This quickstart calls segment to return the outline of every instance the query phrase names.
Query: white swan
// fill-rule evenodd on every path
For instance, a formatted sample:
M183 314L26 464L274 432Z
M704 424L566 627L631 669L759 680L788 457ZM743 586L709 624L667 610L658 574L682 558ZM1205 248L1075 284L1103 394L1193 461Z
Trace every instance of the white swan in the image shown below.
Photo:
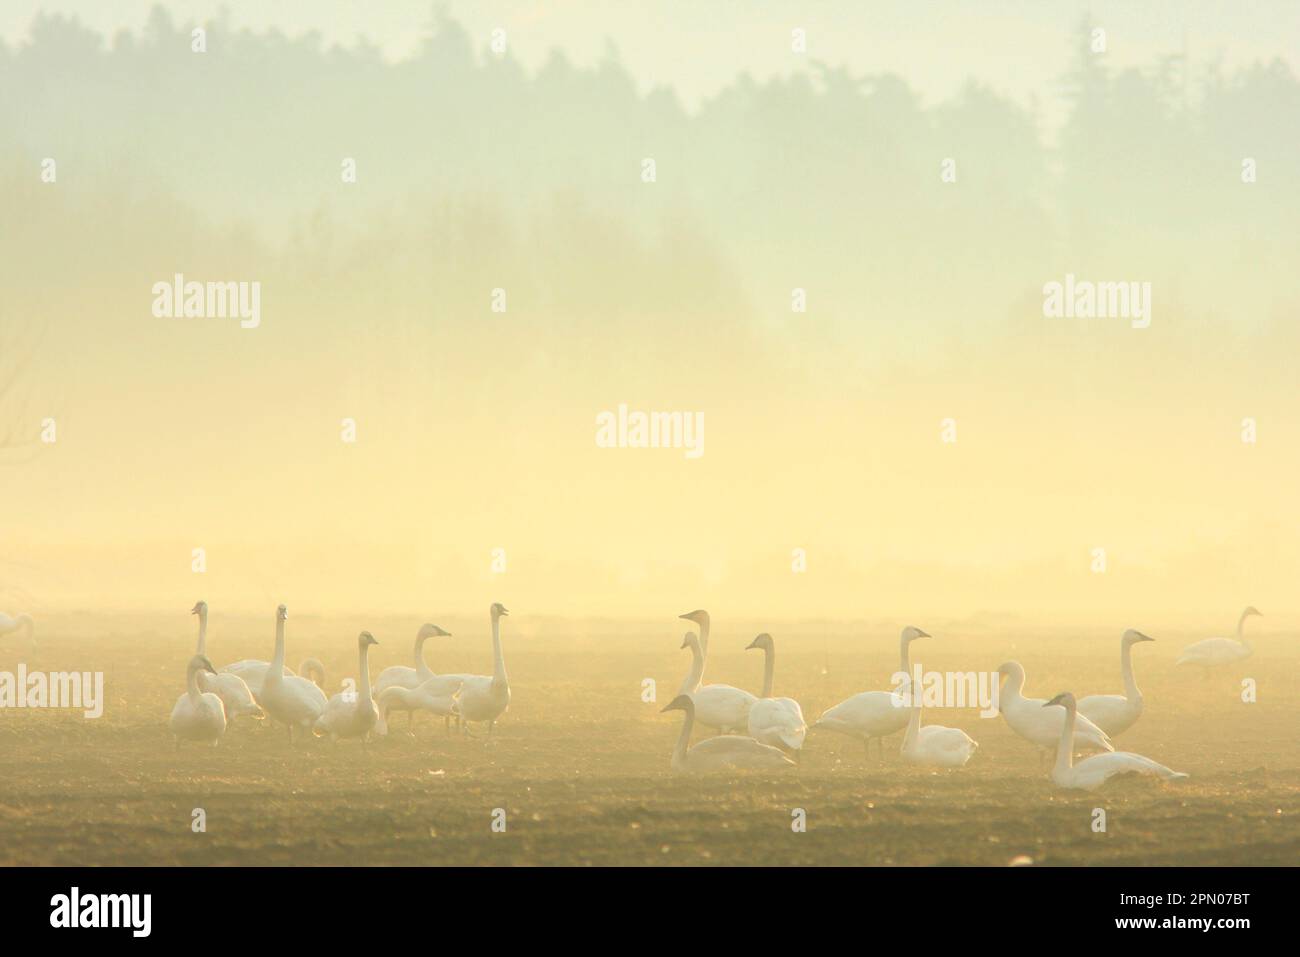
M769 633L759 634L745 649L761 648L765 654L765 666L761 697L750 706L747 721L749 735L762 743L798 752L803 745L807 731L806 723L799 703L790 697L772 698L774 671L774 642Z
M682 729L672 755L672 769L679 772L705 772L738 769L773 769L794 767L794 762L779 749L742 735L724 735L708 738L688 750L688 745L695 718L696 706L690 695L680 694L661 711L680 710L686 712Z
M905 690L904 695L913 699L909 719L900 752L903 759L914 764L947 768L960 768L968 762L979 745L962 730L938 725L921 726L922 696L919 688L915 695Z
M326 675L323 663L318 658L310 657L303 660L299 667L297 674L310 680L323 690L325 689Z
M1244 621L1251 616L1263 616L1252 605L1242 611L1238 622L1235 640L1221 637L1205 639L1187 646L1176 661L1175 665L1194 664L1209 667L1217 666L1248 658L1254 651L1243 635Z
M34 620L31 615L25 613L12 617L0 611L0 638L25 630L27 638L35 643Z
M362 631L358 637L359 667L360 684L357 690L337 693L328 700L324 712L314 721L313 732L320 736L329 736L333 742L339 738L361 737L367 740L379 717L379 710L372 696L368 659L369 647L379 644L370 632Z
M311 681L300 676L284 673L286 606L282 604L277 607L275 650L260 687L259 700L269 717L287 725L291 744L295 727L305 734L311 733L314 724L327 707L327 700L321 689Z
M830 708L809 729L822 729L862 738L869 758L870 740L876 739L883 758L883 738L905 728L910 716L901 690L892 692L875 691L859 693ZM913 625L902 629L900 636L900 660L899 673L910 676L910 643L918 639L932 637Z
M452 637L450 633L436 625L425 623L417 633L414 648L414 667L402 666L390 666L381 672L373 686L376 699L389 687L398 686L409 689L413 689L430 681L436 681L433 690L449 697L463 684L463 679L446 676L439 677L429 668L423 657L423 646L430 637Z
M459 700L459 706L463 730L468 731L467 722L488 722L488 733L492 732L496 720L507 710L510 700L510 690L505 667L499 628L500 618L510 615L501 603L495 603L490 607L494 664L493 676L462 675L441 677L459 677L462 681Z
M1125 695L1091 695L1078 700L1077 713L1088 719L1109 737L1114 737L1131 727L1141 715L1143 710L1143 699L1135 680L1132 662L1132 646L1137 643L1155 641L1148 636L1134 629L1127 629L1121 639L1121 670L1125 691Z
M1177 772L1146 757L1128 752L1113 752L1092 756L1073 765L1073 739L1077 709L1074 696L1067 691L1044 703L1043 708L1061 706L1064 710L1061 734L1058 742L1056 762L1051 773L1052 780L1062 788L1091 791L1097 789L1114 776L1132 773L1157 776L1165 780L1184 779L1188 777L1187 773Z
M391 685L375 696L380 718L375 729L378 735L388 734L389 713L396 711L406 711L408 715L408 731L412 727L414 711L421 710L443 716L447 720L460 714L456 696L462 682L456 680L452 695L444 694L446 677L436 677L411 689L398 684Z
M999 710L1013 731L1048 752L1056 746L1064 721L1065 713L1044 711L1044 699L1023 697L1025 671L1018 662L1008 661L999 666L998 673L1007 679L1001 686L999 697ZM1074 741L1079 748L1109 751L1114 750L1106 734L1085 716L1077 719Z
M247 715L260 720L265 717L263 709L257 704L251 690L242 678L232 673L213 673L203 670L198 675L198 684L201 691L214 693L221 699L227 720L232 722L238 717ZM198 615L199 627L196 654L207 660L206 640L208 616L208 604L201 600L192 607L191 614Z
M750 709L758 699L750 692L724 684L701 685L705 664L705 659L700 640L695 634L687 632L681 648L690 648L692 653L692 665L678 692L690 696L694 703L694 716L699 723L724 733L739 731L744 733L748 728L748 717Z
M199 687L198 677L200 673L216 673L207 657L196 655L190 659L187 668L187 691L178 698L170 717L170 728L179 749L182 740L206 742L216 747L226 727L226 715L220 696L211 692L202 692Z

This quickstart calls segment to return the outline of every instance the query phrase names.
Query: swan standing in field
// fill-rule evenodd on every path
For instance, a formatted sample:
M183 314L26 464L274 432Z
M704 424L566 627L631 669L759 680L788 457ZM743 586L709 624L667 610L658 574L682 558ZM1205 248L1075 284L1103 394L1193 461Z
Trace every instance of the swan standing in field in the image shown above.
M999 696L999 710L1013 731L1043 749L1046 755L1055 747L1060 736L1065 716L1063 712L1044 711L1045 699L1023 697L1025 671L1018 662L1008 661L999 666L998 673L1008 679L1002 684ZM1106 734L1086 717L1078 717L1073 742L1082 749L1090 749L1110 752L1114 750Z
M1077 713L1088 719L1109 737L1114 737L1131 727L1141 715L1143 710L1143 698L1136 684L1132 662L1132 648L1134 644L1155 640L1134 629L1127 629L1121 638L1121 668L1125 695L1091 695L1078 700Z
M1245 639L1243 633L1245 620L1251 616L1263 616L1252 605L1242 611L1238 622L1235 640L1221 637L1205 639L1187 646L1176 661L1175 665L1194 664L1209 667L1218 666L1247 658L1253 653L1253 649Z
M747 731L749 711L758 699L750 692L724 684L701 685L705 664L705 658L700 639L693 633L687 632L680 648L690 648L692 655L692 665L679 690L678 695L689 695L694 703L693 717L701 724L725 733Z
M360 684L357 690L337 693L328 700L325 710L316 720L313 726L314 733L320 736L329 736L333 742L339 738L360 737L367 740L379 717L379 710L373 698L369 674L368 655L370 647L379 644L369 631L362 631L358 637L359 667Z
M202 655L196 655L190 659L187 669L187 691L178 698L170 717L170 727L179 749L182 740L206 742L216 747L226 727L226 715L221 698L216 693L200 691L198 680L200 673L216 673L210 661Z
M1165 780L1184 779L1188 777L1187 773L1177 772L1146 757L1128 752L1110 752L1083 759L1077 765L1073 764L1073 735L1075 728L1077 708L1073 694L1066 692L1044 703L1043 708L1061 706L1064 710L1061 732L1057 748L1056 762L1051 773L1052 780L1062 788L1091 791L1097 789L1114 776L1132 773L1157 776Z
M765 667L761 697L750 706L747 721L749 735L762 743L797 752L802 748L808 730L799 703L790 697L772 698L774 671L774 643L770 634L764 633L759 635L747 646L746 650L761 648L765 654Z
M904 694L901 690L892 692L875 691L859 693L827 710L812 727L862 738L869 759L870 740L877 739L880 755L883 759L883 738L906 728L910 717ZM913 641L932 636L918 628L907 625L900 634L900 673L909 676L904 682L910 683L910 645Z
M915 694L905 693L913 699L908 722L900 752L903 759L914 764L947 768L960 768L968 762L979 745L962 730L938 725L921 726L921 692L918 688Z
M35 644L34 625L34 620L30 614L19 614L14 618L0 611L0 638L25 631L29 641Z
M679 772L705 772L738 769L773 769L794 767L794 762L779 749L742 735L722 735L709 738L688 749L689 740L695 719L696 706L690 695L680 694L661 711L680 710L686 712L683 726L672 756L672 769Z
M264 711L256 702L250 689L243 679L232 673L211 673L204 669L198 673L198 683L201 691L214 693L221 699L227 720L232 722L238 717L245 715L258 719L264 718ZM206 640L208 617L208 604L201 600L192 607L191 614L198 615L199 627L196 654L207 660Z
M292 745L294 727L305 734L310 734L315 722L327 707L327 700L322 690L310 680L293 674L284 674L286 606L282 604L277 607L275 649L273 659L266 670L260 689L259 701L266 712L272 719L287 724Z
M496 720L507 710L510 700L510 690L504 662L500 633L500 618L510 615L502 604L496 602L490 607L494 664L493 676L462 675L441 677L459 677L462 681L459 700L459 708L462 721L462 729L468 734L468 722L488 722L488 733L492 732Z
M389 715L394 711L406 711L408 715L408 734L412 728L414 711L421 710L443 716L448 720L459 715L459 707L455 696L462 683L455 679L452 694L444 694L448 679L444 676L434 678L413 688L409 688L398 684L391 685L376 695L376 702L379 712L379 720L376 726L376 734L387 735Z
M397 685L408 689L412 689L438 677L428 666L424 659L423 648L426 641L432 637L452 637L450 633L436 625L425 623L417 633L414 646L414 667L400 666L391 666L383 670L374 682L374 691L376 698L391 686ZM444 686L449 694L460 686L461 681L457 679L449 679L449 683Z

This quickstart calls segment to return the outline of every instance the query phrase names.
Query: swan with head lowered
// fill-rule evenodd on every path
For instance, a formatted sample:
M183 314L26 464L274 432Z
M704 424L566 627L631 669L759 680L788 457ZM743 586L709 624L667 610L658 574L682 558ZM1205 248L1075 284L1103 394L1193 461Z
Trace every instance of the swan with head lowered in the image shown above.
M822 729L861 738L870 757L869 742L875 738L883 758L883 738L906 728L910 717L904 691L900 690L891 692L876 691L859 693L827 710L809 730ZM900 636L900 659L899 672L905 676L910 676L910 646L913 641L932 636L918 628L909 625L902 629ZM903 680L910 684L910 677Z
M741 735L722 735L709 738L687 749L695 718L696 707L691 695L679 694L661 711L680 710L686 713L682 729L672 755L672 767L674 771L695 773L744 769L784 769L796 766L780 749Z
M342 738L360 737L366 740L379 719L379 710L373 698L369 674L368 655L370 647L379 644L369 631L362 631L358 637L359 669L359 686L357 690L337 693L329 699L323 712L314 722L313 731L317 736L327 736L333 741Z
M1001 685L998 703L1000 712L1013 731L1049 753L1057 745L1065 717L1064 712L1044 710L1045 700L1023 696L1025 670L1018 662L1008 661L999 666L998 674L1006 679ZM1080 716L1075 724L1074 744L1081 749L1114 751L1107 735L1087 718Z
M692 653L692 665L679 690L679 695L689 695L694 703L693 718L703 725L723 733L747 732L749 711L758 699L750 692L724 684L703 685L702 681L705 665L705 658L700 639L693 633L687 632L680 648L689 648Z
M745 650L760 648L764 651L765 665L761 697L750 706L747 719L748 734L762 743L796 752L802 748L807 731L806 723L798 702L789 697L772 698L775 659L774 642L769 633L759 634Z
M217 673L204 670L197 675L201 691L214 693L222 700L227 720L232 722L238 717L245 715L258 719L264 718L264 711L256 702L250 689L243 679L233 673ZM208 618L208 604L201 600L192 607L191 614L198 615L199 627L196 654L207 660L206 642Z
M461 685L459 680L454 681L454 687L450 695L445 693L447 678L441 675L412 689L395 683L374 696L379 712L379 720L376 726L376 734L383 735L388 733L389 714L396 711L406 711L408 715L408 733L412 733L414 712L419 710L442 716L446 719L446 728L450 730L449 719L459 716L459 707L456 696Z
M1056 762L1051 773L1052 780L1062 788L1090 791L1098 789L1111 778L1123 774L1139 774L1155 776L1168 780L1188 778L1188 774L1175 771L1144 756L1127 752L1109 752L1085 758L1077 764L1073 764L1074 738L1077 708L1074 696L1067 691L1044 703L1043 708L1063 707L1062 726L1057 748Z
M34 618L29 614L19 614L14 618L0 611L0 638L24 632L29 641L35 644L34 625Z
M433 681L430 691L447 696L453 695L463 682L463 678L437 675L430 669L424 659L423 650L426 641L433 637L451 637L451 633L434 624L425 623L417 633L414 646L414 667L400 666L391 666L383 670L374 682L374 693L377 700L387 688L396 686L411 690Z
M494 665L493 676L463 675L444 675L443 678L458 678L462 681L459 698L459 709L462 722L462 729L468 733L468 722L487 722L488 734L492 732L495 722L508 708L510 701L510 689L506 672L500 634L500 619L510 614L501 603L494 603L490 608Z
M177 701L170 716L170 727L178 749L182 741L198 741L216 746L225 730L227 722L221 698L215 693L201 691L198 677L202 673L216 674L215 670L208 659L201 655L194 655L187 665L187 690Z
M1088 719L1109 737L1114 737L1131 727L1142 714L1143 700L1135 680L1132 662L1132 649L1134 644L1154 641L1154 639L1134 629L1127 629L1121 639L1121 669L1125 695L1090 695L1079 700L1077 704L1078 714Z
M291 744L295 727L303 734L310 734L316 721L324 711L328 702L322 690L307 678L284 673L286 606L282 604L277 607L275 648L273 658L265 672L259 694L260 703L270 718L287 725Z
M904 697L912 698L908 722L900 752L903 760L914 764L946 768L956 768L964 766L977 750L978 744L964 732L959 729L936 725L921 726L922 696L919 687L913 695L910 683L903 690Z
M1176 665L1191 664L1203 666L1207 668L1226 664L1247 658L1253 653L1253 649L1245 639L1243 632L1245 620L1251 616L1263 616L1252 605L1241 612L1236 631L1236 640L1220 637L1206 639L1186 646L1176 661Z

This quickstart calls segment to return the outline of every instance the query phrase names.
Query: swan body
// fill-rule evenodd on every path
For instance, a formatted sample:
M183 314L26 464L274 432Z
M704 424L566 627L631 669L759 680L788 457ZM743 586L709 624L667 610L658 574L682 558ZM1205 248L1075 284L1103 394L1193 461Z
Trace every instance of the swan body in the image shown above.
M910 717L908 703L903 690L889 692L875 691L856 694L827 710L812 727L861 738L868 749L871 739L879 739L905 729ZM913 626L906 626L900 634L900 674L910 675L910 645L912 641L932 636Z
M1143 710L1143 698L1136 684L1132 663L1132 648L1135 643L1155 641L1151 637L1130 628L1123 635L1121 641L1121 670L1125 691L1125 695L1090 695L1079 700L1077 704L1078 714L1088 719L1109 737L1114 737L1131 727L1141 715Z
M692 696L681 694L666 706L663 711L680 710L685 712L685 720L672 756L672 769L678 772L695 773L747 769L785 769L796 766L794 762L779 749L746 736L726 735L711 737L688 749L689 740L695 719L695 704Z
M998 672L1007 679L1002 685L999 697L999 709L1007 724L1018 734L1041 748L1050 749L1055 747L1060 736L1065 719L1064 712L1044 710L1045 699L1023 697L1022 691L1025 679L1024 669L1018 662L1010 661L999 666ZM1087 718L1079 715L1072 740L1076 747L1110 752L1114 750L1107 735Z
M435 678L414 688L410 688L397 684L391 685L375 696L379 712L379 720L376 726L376 733L381 735L388 734L388 719L391 712L406 711L412 722L415 711L422 710L447 718L459 716L459 707L455 696L460 687L460 682L456 682L452 695L442 693L447 680L444 676Z
M227 722L225 710L221 699L216 693L200 691L198 680L199 673L216 673L207 657L196 655L191 658L187 668L187 690L177 700L170 717L170 728L179 748L181 741L198 741L216 746L225 730Z
M505 667L500 635L500 618L509 615L508 611L499 603L494 603L490 608L494 659L494 672L492 676L467 675L442 677L460 677L462 681L459 700L460 714L463 722L487 722L490 734L497 719L507 710L510 700L510 690Z
M693 720L697 720L700 724L724 732L747 731L749 711L758 699L750 692L724 684L701 685L705 664L704 652L699 638L693 633L687 633L681 647L692 649L692 665L678 693L689 695L694 703Z
M25 613L12 617L0 611L0 638L25 631L29 640L35 641L34 628L34 620L31 615Z
M1262 615L1251 605L1243 611L1238 622L1236 640L1220 637L1206 639L1186 646L1176 661L1175 665L1192 664L1211 667L1224 665L1250 657L1254 651L1243 635L1244 623L1247 617Z
M202 669L198 674L198 683L201 691L215 693L221 700L224 708L227 721L232 722L237 718L245 715L258 719L264 718L264 711L256 702L251 690L241 677L228 673L215 673ZM199 632L195 654L207 660L206 638L207 630L208 608L206 601L198 601L191 612L199 617Z
M975 753L979 745L963 731L959 729L936 725L920 726L921 713L920 696L918 692L913 705L909 710L909 721L900 751L902 758L910 763L945 768L958 768L964 766Z
M362 631L358 637L360 687L356 691L342 692L333 695L328 701L324 710L314 722L312 729L317 736L327 736L334 741L340 738L367 737L379 719L379 710L373 698L369 676L368 655L370 647L378 643L368 631Z
M430 637L452 637L450 633L433 624L426 624L421 627L416 636L414 650L414 667L400 666L391 666L381 671L374 684L374 693L377 700L388 687L398 686L408 689L414 689L431 681L437 681L432 691L447 697L453 695L463 682L463 677L443 676L439 678L428 666L423 657L423 646Z
M291 743L295 727L302 733L311 733L314 724L324 711L328 702L322 690L313 682L300 676L284 673L286 607L282 603L277 610L276 640L274 657L266 671L259 693L259 699L263 708L271 718L288 726Z
M750 705L747 717L748 734L762 743L796 752L802 748L807 732L807 726L800 706L794 699L786 697L776 698L772 697L775 652L773 639L769 634L763 633L756 637L746 649L762 648L765 655L765 665L762 696Z
M1167 780L1186 779L1188 774L1175 771L1146 757L1131 752L1111 752L1085 758L1076 765L1073 761L1073 738L1077 713L1076 701L1071 693L1063 693L1044 703L1043 708L1060 706L1064 709L1061 734L1058 742L1056 762L1051 773L1051 778L1058 786L1068 789L1091 791L1098 789L1113 777L1125 774L1138 774L1154 776Z

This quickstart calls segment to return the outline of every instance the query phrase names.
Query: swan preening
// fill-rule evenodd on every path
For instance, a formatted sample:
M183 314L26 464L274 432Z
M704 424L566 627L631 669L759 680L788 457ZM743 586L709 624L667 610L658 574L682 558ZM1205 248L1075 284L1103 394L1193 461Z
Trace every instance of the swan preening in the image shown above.
M1134 629L1127 629L1121 639L1121 671L1125 695L1090 695L1079 700L1077 706L1078 714L1088 719L1109 737L1114 737L1131 727L1142 714L1143 700L1135 680L1132 663L1132 648L1134 644L1154 641L1154 639Z
M1263 616L1254 606L1248 606L1241 614L1238 621L1235 640L1221 637L1210 638L1192 644L1183 649L1175 665L1192 664L1211 667L1227 664L1247 658L1253 653L1253 649L1244 637L1243 630L1246 619L1251 616Z
M286 606L282 604L277 607L274 657L266 669L260 688L259 699L263 708L272 719L287 725L291 743L295 727L304 734L310 734L316 721L324 711L328 703L323 691L309 679L284 672Z
M757 699L752 693L727 685L717 684L701 685L705 666L705 653L701 640L693 633L687 632L681 646L692 651L692 664L679 690L679 695L687 695L693 699L692 720L723 733L747 731L749 711ZM696 612L692 615L704 615L704 621L700 629L706 632L708 619L706 612Z
M25 613L12 617L0 611L0 638L19 633L25 631L27 639L35 643L35 628L33 616Z
M902 688L893 692L876 691L859 693L829 709L812 725L812 729L822 729L861 738L869 756L871 739L876 739L883 757L883 738L906 728L910 718L910 703ZM909 648L913 641L932 636L918 628L907 625L900 634L900 673L906 676L911 674Z
M662 711L680 710L686 713L681 731L672 755L672 767L675 771L696 773L740 769L776 769L793 767L795 763L779 749L743 735L722 735L709 738L688 749L689 740L695 719L696 707L691 695L679 694Z
M215 668L205 656L195 654L187 665L186 692L178 698L170 717L170 727L179 749L181 741L198 741L216 746L225 730L227 719L222 700L216 693L200 691L199 678L200 673L216 674Z
M341 737L360 737L366 740L379 719L379 710L372 696L369 674L368 652L370 647L379 644L368 631L362 631L358 637L359 667L359 685L357 690L337 693L329 699L324 710L312 725L314 733L335 740ZM281 650L278 642L277 651Z
M1045 699L1023 697L1022 693L1025 681L1025 670L1018 662L1008 661L999 666L998 673L1005 678L1000 691L999 709L1008 725L1018 734L1046 751L1056 747L1066 716L1061 712L1044 710ZM1107 735L1087 718L1079 716L1073 739L1075 744L1082 749L1113 751Z
M775 653L773 640L770 634L764 633L759 635L748 645L746 650L761 648L765 654L765 666L761 697L752 703L749 709L747 721L749 735L762 743L797 752L803 745L808 730L799 703L790 697L772 698Z
M198 684L201 691L214 693L221 699L227 720L232 721L241 716L247 715L260 720L265 716L263 709L256 702L251 690L242 678L232 673L218 673L209 668L198 672ZM199 626L197 645L195 654L207 661L206 641L208 618L208 607L206 602L201 600L192 608L191 613L198 616Z
M1051 773L1052 780L1060 787L1087 791L1096 790L1112 777L1132 773L1155 776L1168 780L1188 778L1187 774L1175 771L1144 756L1127 752L1109 752L1083 759L1077 764L1073 764L1074 736L1077 714L1077 706L1073 694L1065 692L1044 703L1041 708L1063 707L1060 736L1057 745L1056 761Z

